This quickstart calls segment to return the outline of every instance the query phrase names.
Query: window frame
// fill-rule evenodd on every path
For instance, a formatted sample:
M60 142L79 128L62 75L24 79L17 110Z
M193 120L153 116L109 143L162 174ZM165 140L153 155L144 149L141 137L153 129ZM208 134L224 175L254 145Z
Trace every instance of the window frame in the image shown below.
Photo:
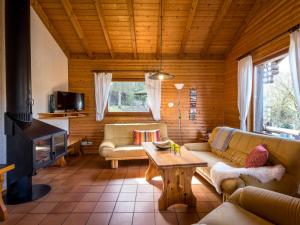
M281 51L280 51L263 58L253 64L253 73L252 90L251 101L250 105L249 114L247 120L249 120L247 124L247 129L255 133L267 135L271 136L275 136L274 135L269 133L263 132L254 131L255 124L254 126L255 120L254 116L255 114L255 104L256 98L255 100L256 90L256 67L261 64L270 62L271 61L275 61L276 59L283 58L287 56L288 56L288 49L285 50Z
M107 105L105 109L105 115L108 116L129 116L134 117L143 116L143 117L147 116L152 116L152 113L150 107L149 108L149 112L109 112L108 109L108 103L107 101ZM141 78L114 78L113 77L112 82L145 82L145 79Z

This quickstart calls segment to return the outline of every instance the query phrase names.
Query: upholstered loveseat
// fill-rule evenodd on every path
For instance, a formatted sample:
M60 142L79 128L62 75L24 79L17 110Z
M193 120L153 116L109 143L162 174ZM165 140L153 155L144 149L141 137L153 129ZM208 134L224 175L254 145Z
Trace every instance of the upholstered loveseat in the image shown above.
M223 162L234 167L244 167L246 158L252 149L259 144L265 144L269 152L269 160L271 164L281 164L285 167L286 172L280 181L272 181L268 183L261 183L254 177L242 175L236 179L227 179L222 182L221 188L226 197L230 196L236 189L250 185L283 193L290 195L297 194L300 181L300 141L290 140L282 138L237 130L234 133L229 143L228 149L223 152L211 147L211 144L216 136L217 131L221 128L217 127L213 131L207 143L186 144L185 147L192 152L195 156L200 158L207 162L208 162L208 167L197 168L197 172L203 177L211 183L210 172L213 165L219 161Z
M148 158L142 146L138 145L133 145L134 140L133 139L133 130L152 130L159 129L160 131L161 140L168 140L167 125L163 123L126 123L124 124L106 124L104 130L104 139L99 148L99 152L101 156L105 158L105 160L111 160L111 168L118 168L118 160L125 160L144 159Z
M271 191L249 186L250 187L241 188L232 194L227 201L215 209L197 223L203 225L230 225L234 224L251 225L300 225L300 199L278 193Z

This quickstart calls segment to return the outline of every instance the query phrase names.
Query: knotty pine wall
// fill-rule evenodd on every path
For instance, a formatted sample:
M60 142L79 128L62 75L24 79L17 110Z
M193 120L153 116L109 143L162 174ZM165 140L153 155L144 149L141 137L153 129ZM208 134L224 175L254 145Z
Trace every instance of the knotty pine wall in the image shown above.
M226 69L224 81L225 106L224 111L224 124L230 126L235 127L239 127L239 116L237 104L237 58L267 41L271 40L279 34L300 23L300 0L272 0L270 1L266 1L265 5L259 10L249 23L237 44L234 47L226 59ZM289 40L289 35L287 34L258 49L254 52L252 54L254 64L257 64L273 56L288 52Z
M175 60L169 60L164 62L164 66L165 70L175 75L176 79L169 81L164 81L162 87L162 105L161 112L162 122L167 122L169 137L178 142L177 117L177 111L176 107L168 108L168 103L171 102L177 103L177 92L174 86L175 83L184 83L185 85L182 91L182 127L183 141L184 143L197 141L197 138L201 137L201 133L216 126L223 124L224 108L224 98L223 94L224 88L224 61L220 60L187 60L183 61ZM144 78L144 70L157 68L158 62L154 60L91 60L69 59L69 91L81 92L85 93L86 110L89 116L78 119L70 119L69 128L71 134L86 136L95 143L93 146L84 148L84 152L97 152L99 145L103 138L104 124L110 123L143 122L153 122L152 116L106 116L102 122L96 122L95 117L95 107L93 75L91 70L120 70L113 72L113 78ZM189 88L195 88L198 90L197 109L198 111L197 120L193 121L189 120ZM122 70L134 70L133 72L121 71Z

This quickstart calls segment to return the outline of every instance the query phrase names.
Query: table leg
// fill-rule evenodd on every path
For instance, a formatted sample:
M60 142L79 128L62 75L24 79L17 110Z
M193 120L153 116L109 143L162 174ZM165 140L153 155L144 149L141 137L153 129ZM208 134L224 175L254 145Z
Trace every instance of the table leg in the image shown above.
M153 161L149 159L149 165L147 170L145 174L146 181L150 181L153 177L158 176L160 175L158 170L157 169L157 168L153 162Z
M170 168L166 169L161 169L160 171L163 181L163 191L160 198L158 202L159 206L159 210L164 210L173 204L182 203L192 207L196 206L196 198L193 193L191 184L192 180L195 170L195 168Z
M65 167L67 164L66 159L65 161L65 156L64 156L60 157L60 158L56 160L56 164L61 167Z
M0 174L0 221L4 221L8 218L8 214L7 209L4 203L2 196L2 188L4 180L4 175L2 174Z

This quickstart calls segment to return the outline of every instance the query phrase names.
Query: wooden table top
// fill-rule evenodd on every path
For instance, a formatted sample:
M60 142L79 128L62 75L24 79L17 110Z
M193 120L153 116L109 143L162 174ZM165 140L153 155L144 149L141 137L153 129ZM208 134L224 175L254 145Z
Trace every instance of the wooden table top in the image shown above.
M143 142L142 145L143 146L146 153L151 160L155 163L158 168L182 167L205 167L207 166L207 162L201 160L197 157L196 157L191 153L187 150L183 148L181 148L181 155L175 155L168 150L162 151L158 151L156 147L151 143L153 142Z
M15 165L13 164L0 164L0 174L3 174L9 171L14 169L15 167Z

